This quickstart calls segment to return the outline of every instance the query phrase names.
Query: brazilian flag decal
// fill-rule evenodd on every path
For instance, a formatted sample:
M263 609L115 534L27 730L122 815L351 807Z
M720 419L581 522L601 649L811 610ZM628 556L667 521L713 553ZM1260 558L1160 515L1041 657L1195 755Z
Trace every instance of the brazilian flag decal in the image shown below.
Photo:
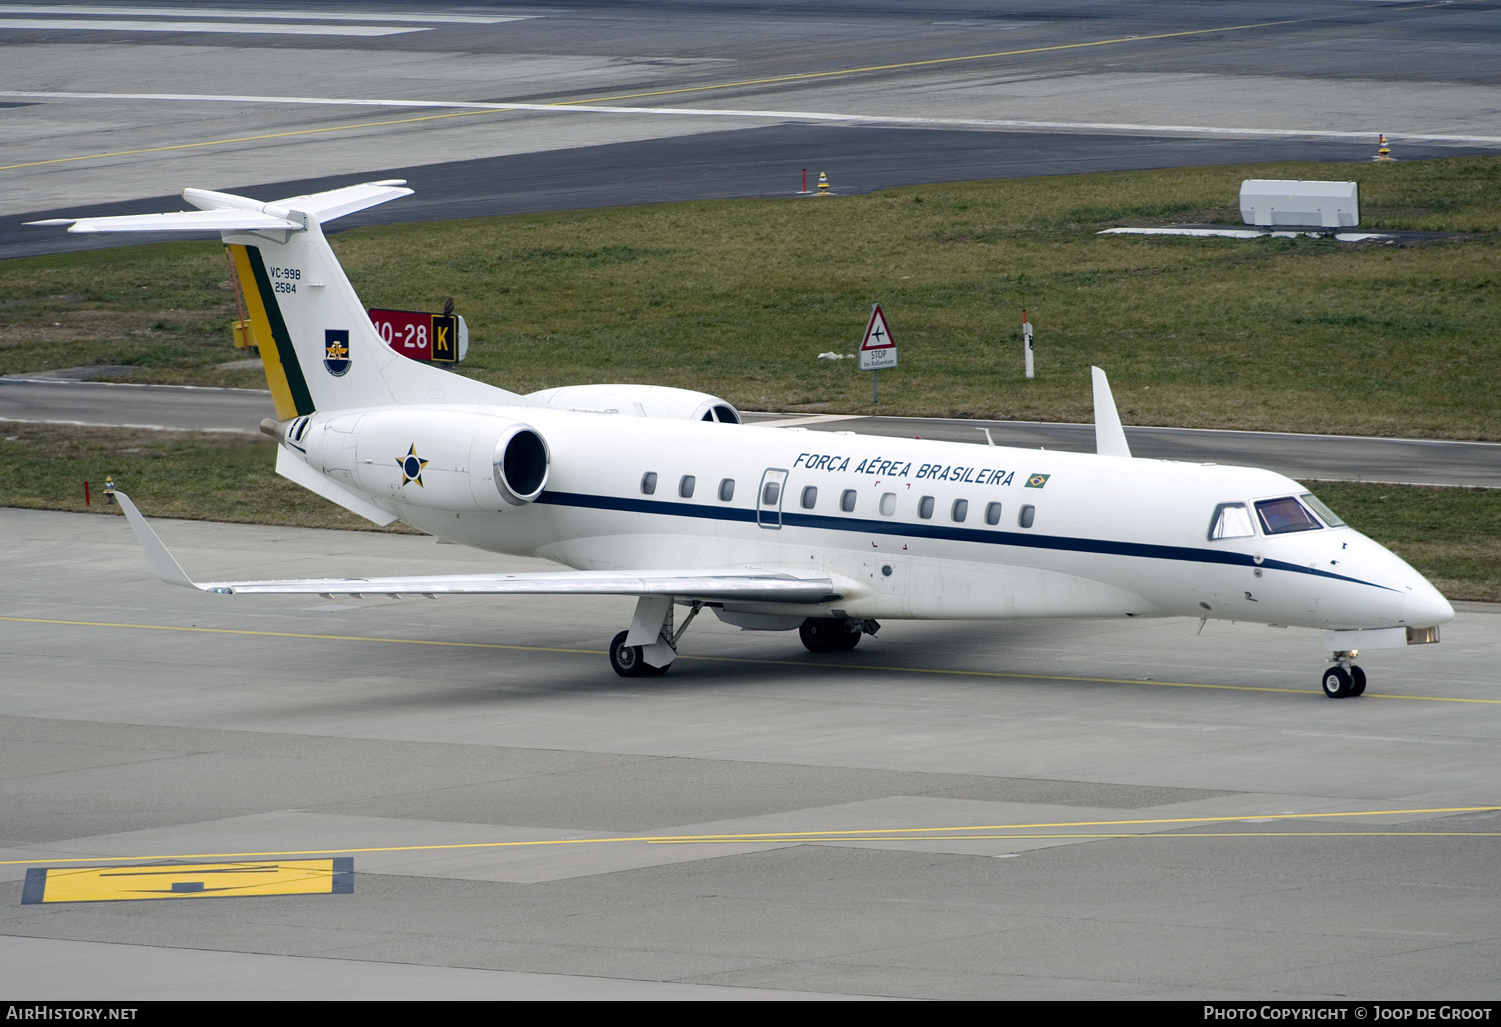
M1050 476L1046 474L1035 473L1030 475L1025 484L1026 488L1036 488L1040 489L1044 487Z

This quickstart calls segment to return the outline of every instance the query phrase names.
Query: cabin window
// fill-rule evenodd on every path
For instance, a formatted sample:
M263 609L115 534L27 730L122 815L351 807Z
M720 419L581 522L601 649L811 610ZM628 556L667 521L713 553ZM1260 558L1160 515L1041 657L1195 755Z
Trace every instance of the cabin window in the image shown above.
M1326 505L1314 495L1307 493L1300 495L1302 502L1313 510L1323 521L1328 527L1341 527L1346 526L1345 522Z
M1255 531L1250 515L1244 503L1224 503L1217 506L1211 522L1208 538L1212 540L1253 536Z
M1035 517L1035 506L1031 505L1023 505L1020 511L1018 519L1018 523L1021 528L1029 529L1033 526Z
M641 492L645 495L653 495L656 491L658 476L657 472L647 472L642 476L641 483Z
M767 481L763 489L762 502L764 506L776 506L780 498L780 483L773 481Z
M954 522L961 523L965 521L967 517L968 507L968 501L964 499L958 499L954 501L951 510L951 517Z
M679 490L679 495L683 498L692 498L695 490L696 482L696 477L692 475L685 475L680 479Z
M1265 534L1272 535L1318 529L1322 526L1295 497L1283 497L1275 499L1259 501L1255 504L1258 517Z
M934 511L935 501L933 496L922 496L918 505L918 510L919 516L923 519L931 519Z
M843 512L850 513L854 511L856 506L857 492L854 490L846 490L842 492L840 507Z
M816 505L818 490L816 486L805 486L802 491L800 503L803 509L813 509ZM854 495L851 491L850 495Z
M879 502L879 511L884 516L891 516L894 514L896 505L896 498L895 494L889 492L882 495Z
M998 502L991 502L986 506L985 521L987 525L994 526L999 524L1002 514L1002 504Z
M727 478L720 481L719 488L719 499L724 502L730 502L733 498L735 487L735 480Z

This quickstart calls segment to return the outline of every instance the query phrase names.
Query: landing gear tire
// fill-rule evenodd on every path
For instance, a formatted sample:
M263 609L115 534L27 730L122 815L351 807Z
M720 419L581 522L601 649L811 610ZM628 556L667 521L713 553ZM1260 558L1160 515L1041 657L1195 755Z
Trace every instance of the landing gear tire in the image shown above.
M823 652L846 651L855 648L860 638L860 631L848 631L844 618L807 618L799 628L799 635L802 642L809 651L819 653Z
M1343 668L1337 665L1329 668L1324 674L1322 681L1322 687L1325 695L1332 699L1343 698L1357 693L1352 691L1355 686L1352 675ZM1361 685L1363 690L1364 676L1362 672L1361 677Z
M1358 666L1351 666L1350 671L1352 682L1350 690L1348 694L1353 697L1362 695L1366 687L1366 676L1364 671Z
M657 668L653 668L646 664L640 646L629 646L625 644L629 631L622 631L615 636L610 645L609 654L611 665L615 672L622 677L640 677L653 672L659 672Z

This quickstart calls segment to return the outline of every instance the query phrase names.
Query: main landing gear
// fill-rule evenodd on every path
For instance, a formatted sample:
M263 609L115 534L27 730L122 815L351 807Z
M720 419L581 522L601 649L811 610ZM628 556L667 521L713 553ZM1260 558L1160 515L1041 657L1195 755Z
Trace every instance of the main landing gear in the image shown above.
M691 611L675 632L673 624L673 602L671 597L645 596L639 599L631 628L616 635L610 645L609 655L612 668L621 677L653 676L665 674L677 655L676 644L703 606L702 602L693 602Z
M677 642L705 604L700 601L693 602L691 612L674 631L672 599L668 597L647 596L639 598L631 628L616 635L610 643L609 656L612 669L623 678L664 675L677 656ZM799 635L806 648L812 652L833 652L854 650L862 634L876 634L880 626L875 620L844 617L807 618L800 626Z
M1327 669L1323 675L1322 686L1325 696L1335 699L1362 695L1366 687L1366 674L1360 667L1354 665L1352 661L1358 654L1358 650L1333 652L1335 664Z
M852 650L859 642L862 634L867 633L874 635L880 626L876 621L847 618L807 618L800 627L799 635L804 646L811 652L831 652Z

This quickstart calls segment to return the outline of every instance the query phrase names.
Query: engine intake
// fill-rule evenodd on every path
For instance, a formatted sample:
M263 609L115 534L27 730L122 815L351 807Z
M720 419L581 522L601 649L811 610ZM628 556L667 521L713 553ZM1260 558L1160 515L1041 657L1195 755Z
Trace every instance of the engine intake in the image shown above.
M518 506L533 502L545 488L550 466L550 454L544 439L530 426L518 423L509 426L496 445L493 467L495 481L503 499L512 505Z

